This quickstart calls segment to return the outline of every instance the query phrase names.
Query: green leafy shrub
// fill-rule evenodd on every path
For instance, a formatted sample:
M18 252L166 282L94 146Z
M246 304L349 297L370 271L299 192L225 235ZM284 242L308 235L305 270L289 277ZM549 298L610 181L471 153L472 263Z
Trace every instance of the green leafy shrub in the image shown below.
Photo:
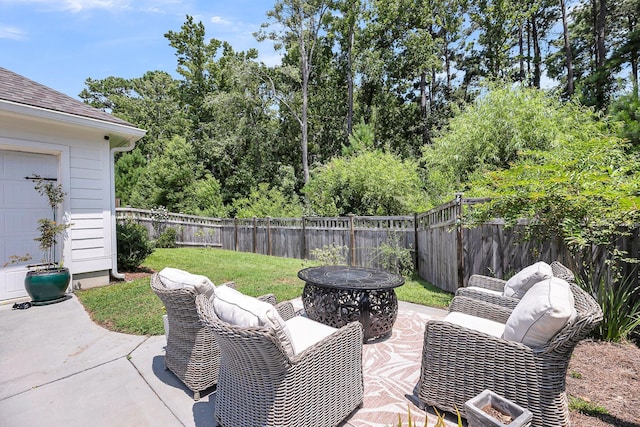
M400 241L400 236L396 232L389 235L388 241L382 244L376 249L378 259L383 269L407 277L411 276L415 269L411 248L406 248Z
M594 287L592 279L584 280L577 278L577 282L581 287L595 296L603 312L603 320L592 333L594 338L606 341L619 342L628 340L634 330L640 326L640 300L633 298L640 293L640 286L634 285L634 274L630 276L617 281L610 285L607 285L604 277L601 277L597 285Z
M376 151L365 151L346 157L334 158L327 164L316 169L312 175L310 182L303 188L313 213L322 216L341 216L349 214L360 215L403 215L425 211L429 206L425 203L426 195L419 175L417 162L410 160L404 160L393 154Z
M155 241L155 247L160 248L177 248L177 236L178 234L176 229L169 227L164 230L158 237Z
M303 213L302 206L295 196L291 194L286 194L277 187L270 187L265 183L260 183L257 188L253 188L248 197L234 200L233 207L238 218L249 218L256 217L260 218L271 217L279 218L296 217L301 217Z
M116 225L117 248L117 261L119 270L126 271L133 271L140 265L145 258L153 252L154 248L149 238L147 230L145 227L130 220L123 222Z
M540 90L506 86L493 88L449 122L448 127L433 143L424 147L422 160L427 172L427 189L435 204L453 198L454 192L467 191L470 181L486 172L507 169L519 161L527 149L545 151L562 145L567 139L584 141L601 136L605 127L592 112L573 103L564 103Z
M346 259L345 254L347 250L347 247L343 245L329 244L331 245L326 245L321 248L312 249L310 252L312 259L316 261L319 265L346 265Z

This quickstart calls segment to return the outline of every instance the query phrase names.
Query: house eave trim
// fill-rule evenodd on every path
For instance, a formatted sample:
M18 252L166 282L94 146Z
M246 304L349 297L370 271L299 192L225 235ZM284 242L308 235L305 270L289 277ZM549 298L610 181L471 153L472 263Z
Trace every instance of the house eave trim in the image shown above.
M113 134L121 136L130 143L137 141L145 135L146 131L137 127L114 123L92 118L61 112L46 109L13 102L5 100L0 100L0 111L27 116L35 119L55 121L60 123L94 129L103 131L107 134Z

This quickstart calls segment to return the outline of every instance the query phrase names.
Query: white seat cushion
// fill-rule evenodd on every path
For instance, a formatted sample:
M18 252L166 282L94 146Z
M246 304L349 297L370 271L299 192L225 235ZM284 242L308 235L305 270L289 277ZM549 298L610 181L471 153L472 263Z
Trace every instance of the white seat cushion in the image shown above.
M158 273L160 280L167 289L179 289L185 287L189 287L194 288L197 293L206 295L208 299L212 297L215 291L215 286L206 276L193 274L179 269L167 267Z
M274 330L282 346L288 354L290 356L294 355L296 350L287 325L280 315L275 307L268 303L247 295L245 295L234 289L225 285L221 285L216 288L215 297L213 300L213 307L215 313L219 319L230 324L243 327L254 327L265 326Z
M576 316L573 294L568 283L560 278L552 277L552 278L536 283L523 297L512 312L506 324L503 337L509 340L520 342L531 347L542 347L571 320Z
M465 288L467 289L484 292L485 293L494 295L499 296L503 296L503 292L498 291L490 289L474 286L469 286Z
M327 337L338 330L332 327L315 321L303 316L296 316L286 321L286 322L297 355L298 354Z
M553 273L550 265L542 261L540 261L523 269L506 282L504 288L504 296L521 299L530 288L535 284L546 279L553 277Z
M470 329L485 333L498 338L502 337L504 331L505 325L501 323L487 319L466 314L459 312L450 312L443 320L469 329Z

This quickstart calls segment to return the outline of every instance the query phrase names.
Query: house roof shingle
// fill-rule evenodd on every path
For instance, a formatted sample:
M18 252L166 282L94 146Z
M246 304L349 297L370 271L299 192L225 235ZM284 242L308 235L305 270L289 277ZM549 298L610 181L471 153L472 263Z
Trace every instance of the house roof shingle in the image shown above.
M0 67L0 100L4 100L12 102L45 109L98 120L130 127L136 126L64 94L4 68Z

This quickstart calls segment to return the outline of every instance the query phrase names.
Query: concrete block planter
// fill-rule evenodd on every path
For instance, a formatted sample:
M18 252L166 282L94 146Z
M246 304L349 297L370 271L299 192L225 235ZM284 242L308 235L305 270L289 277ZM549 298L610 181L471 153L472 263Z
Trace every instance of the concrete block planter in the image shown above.
M468 426L471 427L527 427L531 425L532 413L528 410L493 392L487 389L475 397L465 402ZM504 423L486 412L486 408L492 408L508 416L511 421Z

